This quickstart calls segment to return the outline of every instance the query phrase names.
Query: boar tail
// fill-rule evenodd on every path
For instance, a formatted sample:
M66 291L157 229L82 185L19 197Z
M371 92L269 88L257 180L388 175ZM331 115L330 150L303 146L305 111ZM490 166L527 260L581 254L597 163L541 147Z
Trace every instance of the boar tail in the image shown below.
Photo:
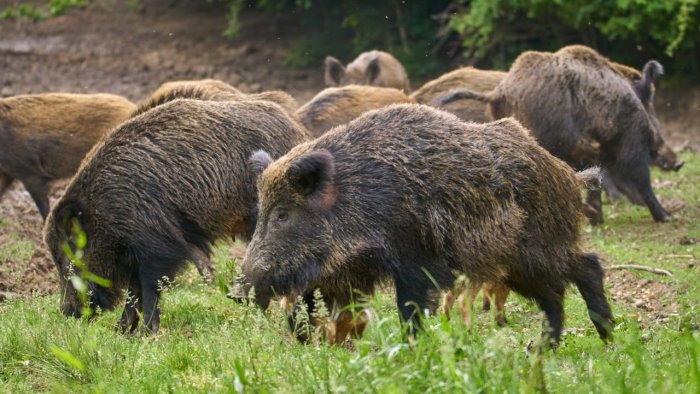
M664 73L663 67L657 60L651 60L644 65L642 76L642 80L645 85L652 84L657 84Z
M482 93L462 88L457 88L449 91L445 94L436 98L432 103L432 106L439 108L444 106L450 103L455 101L468 99L471 100L475 100L487 103L492 100L489 93Z
M599 190L602 186L602 171L600 167L592 167L585 170L577 172L575 175L577 179L586 189L593 190Z

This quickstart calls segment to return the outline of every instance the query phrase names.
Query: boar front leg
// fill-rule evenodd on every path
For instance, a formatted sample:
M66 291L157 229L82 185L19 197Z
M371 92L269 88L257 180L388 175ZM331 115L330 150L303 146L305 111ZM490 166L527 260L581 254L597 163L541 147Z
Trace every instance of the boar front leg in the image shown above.
M128 293L123 313L119 322L119 328L122 333L133 332L137 327L139 323L139 314L143 309L141 298L141 286L136 273L132 273L128 289Z
M418 271L411 275L407 270L400 275L394 278L395 285L396 289L397 305L402 321L408 325L408 334L414 336L418 330L422 329L421 315L423 311L430 307L431 300L430 291L435 288L430 282L424 272Z
M49 180L38 178L29 178L22 181L25 187L30 194L44 220L45 220L49 212L49 202L48 195L49 191L48 184Z
M13 179L10 175L5 172L1 170L0 171L0 195L1 197L4 193L9 187L13 180Z

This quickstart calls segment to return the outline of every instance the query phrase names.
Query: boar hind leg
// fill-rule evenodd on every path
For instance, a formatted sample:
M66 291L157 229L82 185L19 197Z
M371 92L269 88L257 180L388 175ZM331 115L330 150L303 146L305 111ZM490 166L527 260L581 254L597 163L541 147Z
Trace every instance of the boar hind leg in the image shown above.
M588 220L591 225L598 225L603 223L602 196L601 190L589 190L587 193L586 203L584 205L584 213Z
M198 248L194 247L192 249L192 261L195 265L200 275L204 280L205 282L209 283L213 282L214 275L215 269L210 259L205 252Z
M487 283L489 284L484 285L484 298L485 302L489 299L495 303L496 307L496 321L499 326L503 326L507 324L507 321L504 314L504 306L510 291L507 285L499 284Z
M158 287L157 282L149 281L144 280L141 285L143 301L143 315L144 325L150 333L154 333L158 332L160 323L160 310L159 306L160 290Z
M38 178L30 178L22 181L25 187L33 199L43 219L46 219L49 212L49 202L48 195L49 189L48 184L49 180Z
M133 332L137 327L139 323L139 314L143 309L141 298L141 286L139 281L137 275L133 273L129 284L127 297L122 316L119 322L119 327L122 333Z
M575 275L574 282L579 290L586 303L590 317L601 339L606 340L610 337L614 323L614 319L611 312L610 307L604 293L603 281L604 273L600 265L598 258L594 253L581 256L581 264L577 265L579 268Z
M554 285L542 290L539 294L535 295L535 299L540 308L543 310L546 316L548 326L546 326L543 334L547 334L551 348L556 348L559 343L563 326L564 312L563 305L564 291L564 287Z
M8 174L1 170L0 171L0 195L1 197L4 193L9 187L13 180L13 178Z

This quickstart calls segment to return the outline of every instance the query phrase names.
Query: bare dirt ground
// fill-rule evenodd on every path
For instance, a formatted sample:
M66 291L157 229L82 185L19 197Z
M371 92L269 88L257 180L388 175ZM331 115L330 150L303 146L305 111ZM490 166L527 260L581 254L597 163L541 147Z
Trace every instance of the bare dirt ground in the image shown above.
M134 101L144 100L159 84L169 80L211 78L221 79L247 92L275 89L288 90L301 104L323 88L322 66L312 70L293 70L279 65L295 37L292 16L277 17L246 9L241 17L241 31L235 39L228 39L221 36L227 25L224 8L201 1L179 1L177 6L169 6L169 1L141 0L136 8L130 8L123 1L96 1L86 8L70 10L63 15L38 22L22 20L0 20L0 96L58 91L91 93L104 92L120 94ZM0 300L7 296L51 293L57 289L57 280L51 260L41 238L42 221L29 195L20 184L15 184L0 200L0 248L23 241L25 249L0 256ZM700 127L696 121L700 114L700 88L665 90L661 87L655 104L672 146L700 151ZM65 182L59 182L54 188L52 203L59 197ZM16 2L0 0L0 10ZM621 283L631 283L626 274L619 278ZM655 290L644 283L639 289ZM232 254L241 255L241 250L233 250ZM635 294L630 287L623 292Z

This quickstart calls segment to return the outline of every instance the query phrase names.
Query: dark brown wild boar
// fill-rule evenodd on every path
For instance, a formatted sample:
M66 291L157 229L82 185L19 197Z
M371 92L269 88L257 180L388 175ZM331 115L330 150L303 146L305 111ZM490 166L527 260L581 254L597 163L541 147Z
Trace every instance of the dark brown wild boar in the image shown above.
M299 109L296 114L302 123L314 137L318 137L334 127L348 122L358 117L365 112L397 103L414 103L402 90L391 88L356 85L350 85L337 88L326 88Z
M596 255L581 251L580 236L582 209L580 182L571 168L539 146L516 121L509 119L487 124L467 123L450 114L420 105L395 105L369 113L310 142L298 146L276 161L259 151L251 158L256 169L265 168L258 181L259 213L257 225L242 266L245 292L254 286L256 302L265 309L273 295L307 295L319 288L327 304L341 309L351 303L354 293L371 294L378 284L390 278L396 287L397 305L402 319L419 328L421 311L434 308L437 291L435 284L444 289L451 288L459 272L476 282L504 284L524 296L535 300L548 318L552 343L559 341L564 317L563 300L568 283L575 283L588 306L591 318L602 339L610 336L613 318L603 290L603 272Z
M55 180L71 177L77 170L84 156L102 136L129 117L136 107L133 103L122 97L109 94L82 94L51 93L47 94L23 95L0 99L0 197L14 179L21 181L36 204L41 215L45 219L49 211L49 201L48 196L50 184Z
M217 239L235 236L249 239L255 226L257 199L254 174L249 167L248 158L257 149L269 149L273 156L279 156L310 137L279 105L265 101L240 101L220 102L180 99L166 103L127 121L95 146L49 216L44 231L44 238L58 268L63 293L62 310L64 314L78 316L81 310L76 291L65 277L73 267L62 251L62 245L71 240L71 223L77 220L86 233L87 241L83 259L91 272L111 280L113 285L105 288L90 284L90 301L93 308L112 309L122 297L122 290L126 289L139 302L126 304L120 323L122 330L135 330L141 310L146 327L152 331L158 330L160 320L158 303L160 291L158 281L165 276L171 280L185 263L208 257L210 246Z
M382 51L372 50L361 54L352 62L347 65L347 68L336 58L329 56L325 58L325 82L327 86L342 86L351 84L362 85L368 85L394 88L410 92L410 84L404 68L398 60L390 54Z
M659 203L651 187L649 165L655 162L664 167L678 170L683 164L665 143L651 104L654 89L653 84L662 71L660 64L651 60L644 68L641 80L630 80L608 60L591 49L583 46L566 47L555 53L525 52L516 59L507 76L493 91L485 94L464 89L454 90L436 101L438 106L463 98L482 100L487 103L492 119L513 116L532 132L542 146L577 169L601 165L614 184L633 202L643 202L649 209L655 221L667 221L671 216ZM589 219L595 224L603 221L600 190L588 194Z
M430 105L439 97L443 95L452 89L459 88L464 88L479 92L488 92L494 89L505 77L507 73L500 71L482 70L471 67L464 67L452 71L443 75L436 79L428 82L409 96L418 103ZM454 114L464 121L471 121L482 123L489 121L486 111L486 104L477 100L460 100L448 104L440 108Z
M213 79L205 79L201 80L187 80L166 82L159 87L144 103L140 104L138 110L134 113L134 117L154 107L179 98L184 98L215 101L228 101L259 100L270 101L276 103L286 110L288 114L293 114L298 110L298 105L295 99L285 92L281 91L268 91L259 93L249 94L244 93L229 84L219 80Z

